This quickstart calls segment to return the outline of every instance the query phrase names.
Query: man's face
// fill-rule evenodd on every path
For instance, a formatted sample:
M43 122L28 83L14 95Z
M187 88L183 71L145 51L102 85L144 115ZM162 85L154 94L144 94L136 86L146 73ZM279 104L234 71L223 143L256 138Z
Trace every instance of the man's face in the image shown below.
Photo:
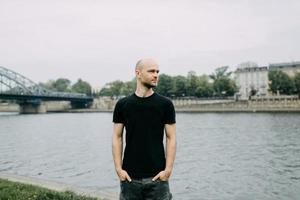
M139 69L138 77L142 84L148 88L152 88L157 86L159 75L159 66L155 63L151 63L147 65L145 65L140 71Z

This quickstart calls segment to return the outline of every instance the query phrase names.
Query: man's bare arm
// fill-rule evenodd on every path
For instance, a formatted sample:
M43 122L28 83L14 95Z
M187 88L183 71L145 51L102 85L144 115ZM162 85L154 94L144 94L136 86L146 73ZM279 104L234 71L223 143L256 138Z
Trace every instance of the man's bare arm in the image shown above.
M114 161L115 169L118 176L121 181L125 181L126 179L129 181L131 181L131 179L125 170L122 169L122 161L123 143L123 133L124 125L121 123L115 123L113 126L112 148L112 152Z
M176 153L176 124L167 124L165 125L166 137L166 166L165 170L171 174L172 171Z
M166 166L165 170L161 172L153 178L153 182L154 181L157 179L164 180L162 181L168 180L172 172L176 153L176 124L165 124L166 142Z

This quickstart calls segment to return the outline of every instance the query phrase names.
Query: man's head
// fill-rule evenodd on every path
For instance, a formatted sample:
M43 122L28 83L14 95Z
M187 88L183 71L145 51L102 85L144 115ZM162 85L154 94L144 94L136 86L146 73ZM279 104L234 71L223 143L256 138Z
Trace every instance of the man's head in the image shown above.
M141 84L148 88L152 88L157 86L158 80L159 67L156 61L152 59L146 58L148 59L142 59L137 62L135 70L137 81Z

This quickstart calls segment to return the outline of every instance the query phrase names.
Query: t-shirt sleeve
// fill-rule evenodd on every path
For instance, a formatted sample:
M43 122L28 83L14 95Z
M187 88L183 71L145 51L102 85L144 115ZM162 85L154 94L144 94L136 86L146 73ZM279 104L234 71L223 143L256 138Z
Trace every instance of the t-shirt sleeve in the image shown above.
M176 116L174 106L172 102L173 101L168 101L165 111L164 118L164 124L172 124L176 123Z
M116 103L113 114L113 122L116 123L124 123L124 120L122 112L122 104L120 100Z

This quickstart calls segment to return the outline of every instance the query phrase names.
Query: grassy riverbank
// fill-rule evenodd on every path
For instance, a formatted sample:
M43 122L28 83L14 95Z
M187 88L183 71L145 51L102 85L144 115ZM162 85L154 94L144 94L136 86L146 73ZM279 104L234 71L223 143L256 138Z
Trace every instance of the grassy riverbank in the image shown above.
M0 199L3 200L97 200L97 198L94 198L77 195L75 193L68 191L63 192L59 192L40 187L35 186L27 184L20 183L9 181L4 179L0 179Z

